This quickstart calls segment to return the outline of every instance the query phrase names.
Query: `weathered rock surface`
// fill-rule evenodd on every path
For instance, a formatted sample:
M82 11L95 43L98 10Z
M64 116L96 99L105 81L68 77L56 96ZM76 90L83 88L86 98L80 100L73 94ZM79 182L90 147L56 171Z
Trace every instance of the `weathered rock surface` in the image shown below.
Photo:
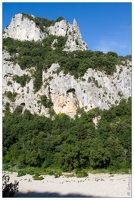
M39 101L41 96L45 95L50 98L53 103L52 107L56 113L65 113L71 117L74 117L76 113L78 107L82 108L86 111L98 107L102 109L109 109L112 104L118 104L122 98L127 98L131 96L131 62L128 61L126 66L116 66L117 71L112 75L107 75L103 72L92 70L94 69L89 68L81 79L76 79L69 74L65 75L62 71L57 75L56 70L60 67L59 64L54 64L46 71L48 72L43 71L42 80L42 86L40 90L36 93L34 93L33 88L33 81L32 77L30 81L25 87L21 87L21 85L13 80L13 76L16 75L21 76L25 74L31 76L31 72L27 70L22 70L18 64L14 65L11 61L5 61L5 59L10 57L7 52L3 52L3 107L4 110L6 102L9 102L11 111L12 112L17 106L22 105L24 106L23 110L27 109L32 113L36 113L40 115L44 115L49 117L49 109L40 104ZM6 91L16 92L17 94L15 101L13 102L8 99L6 95Z
M20 14L16 14L12 19L10 25L5 28L4 32L3 37L10 37L14 39L23 40L21 41L27 40L32 41L30 40L34 40L36 41L42 39L46 37L44 33L42 33L38 27L36 25L34 21L28 19L27 17L23 16L23 14L19 13Z
M32 74L35 69L33 67L30 69L22 70L18 64L14 64L6 59L11 57L10 56L7 51L3 51L3 67L2 74L3 114L5 109L7 101L9 103L10 111L13 112L17 106L23 106L23 111L26 109L32 113L36 113L39 115L44 115L49 117L49 108L45 108L40 101L42 95L48 96L46 97L51 100L53 104L52 107L56 113L65 113L71 117L74 117L76 113L78 107L83 108L86 112L94 108L98 107L102 109L109 109L111 105L119 103L122 98L126 99L131 96L131 66L132 62L128 61L124 64L120 66L116 66L116 72L112 75L107 75L103 72L94 70L90 68L88 69L82 78L76 79L68 73L66 76L62 70L58 75L55 71L60 67L58 63L53 63L47 71L43 71L42 80L42 87L38 92L34 93L34 80ZM4 30L3 37L9 37L20 40L24 41L25 40L41 40L46 37L50 35L63 36L67 36L67 41L64 50L67 51L79 50L83 50L87 49L86 43L82 41L82 37L75 18L72 25L65 20L58 21L52 26L46 27L42 30L46 30L46 32L42 32L40 28L36 26L35 22L24 15L20 13L14 16L9 26ZM14 76L16 75L20 77L25 74L27 74L31 78L29 82L23 87L15 81ZM7 92L9 91L13 94L17 94L14 100L9 99ZM53 44L57 41L55 39L52 44L52 48L54 48ZM94 119L96 124L98 119ZM33 20L35 16L31 16Z
M74 18L73 24L71 24L65 20L61 20L61 21L55 23L53 26L47 27L44 26L44 32L41 30L39 26L38 27L34 21L35 20L30 19L24 15L20 13L18 14L16 14L12 19L10 24L5 29L3 35L4 38L9 37L14 38L12 39L17 39L22 41L27 40L31 41L32 40L36 40L34 41L45 39L43 38L49 37L49 35L63 36L67 36L67 40L64 51L84 50L88 49L87 48L87 44L82 40L82 37L79 28L75 19ZM31 17L31 18L35 18L32 14Z

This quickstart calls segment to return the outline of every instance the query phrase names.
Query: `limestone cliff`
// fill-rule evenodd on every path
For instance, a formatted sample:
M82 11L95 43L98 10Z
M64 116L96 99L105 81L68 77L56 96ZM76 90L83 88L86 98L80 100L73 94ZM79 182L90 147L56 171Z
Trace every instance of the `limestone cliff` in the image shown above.
M88 111L94 108L98 107L102 109L109 109L111 105L119 103L122 98L128 99L131 95L131 67L132 63L129 61L127 61L121 65L116 65L116 71L112 75L108 75L103 71L97 71L91 68L88 68L83 77L77 79L69 73L65 74L63 70L58 73L57 74L57 70L61 67L58 63L54 63L47 70L43 70L42 75L42 85L40 89L36 92L34 92L34 79L33 75L35 71L35 66L21 70L19 64L9 61L9 59L11 56L5 49L2 56L3 60L2 67L2 87L3 109L3 114L6 109L7 103L9 107L11 112L13 112L17 106L23 107L23 111L26 109L32 113L36 113L39 115L44 115L48 117L50 116L50 108L41 103L41 97L45 97L49 100L51 100L51 108L57 113L65 113L71 117L74 117L78 108L84 108L85 111ZM3 38L11 37L12 38L24 41L25 40L33 40L37 41L47 37L50 35L63 36L67 36L67 40L64 49L66 51L83 50L87 49L86 43L82 41L82 37L78 26L76 20L74 20L72 25L67 22L66 20L62 19L53 23L49 26L44 26L41 28L35 23L34 16L28 17L22 14L16 14L13 18L9 26L4 30L3 34ZM16 81L15 77L21 77L25 75L29 78L25 85L22 85ZM53 45L56 41L55 39L51 45L54 49Z
M63 50L68 51L81 50L85 50L87 49L87 45L86 43L82 41L82 37L78 26L76 21L75 18L72 25L70 24L65 20L59 21L61 22L56 22L54 26L52 26L48 27L48 30L49 34L60 36L67 36L67 41L65 47L65 49Z
M12 113L16 107L22 105L24 110L27 109L32 113L36 113L40 115L44 115L49 117L49 109L44 107L40 102L40 98L42 95L46 95L48 99L50 98L53 104L52 107L56 113L65 113L71 117L74 117L76 113L78 107L82 108L86 111L98 107L102 109L109 109L112 104L118 104L122 98L127 98L131 96L131 62L127 62L126 66L122 65L116 67L116 72L112 75L106 75L104 72L96 71L90 68L88 69L82 78L76 79L69 74L65 75L62 71L57 75L56 70L60 67L59 64L53 64L47 71L43 71L42 80L42 86L40 90L36 93L34 93L33 86L33 79L31 78L29 82L23 87L12 78L16 75L21 76L26 74L32 77L31 70L21 70L20 66L4 59L11 57L7 52L3 52L3 89L3 110L7 102L10 104L10 109ZM7 91L9 91L16 94L15 100L11 101L6 94Z
M5 29L3 33L3 36L4 38L9 37L23 41L25 40L29 40L29 41L33 40L38 41L36 40L41 40L47 37L49 37L49 35L63 36L67 36L67 40L64 51L84 50L88 49L87 48L87 44L82 40L82 37L79 28L75 19L74 18L73 24L71 24L65 20L63 20L53 23L53 25L49 26L43 26L43 24L41 28L35 20L35 17L32 15L28 15L20 13L18 14L16 14L12 19L10 24Z

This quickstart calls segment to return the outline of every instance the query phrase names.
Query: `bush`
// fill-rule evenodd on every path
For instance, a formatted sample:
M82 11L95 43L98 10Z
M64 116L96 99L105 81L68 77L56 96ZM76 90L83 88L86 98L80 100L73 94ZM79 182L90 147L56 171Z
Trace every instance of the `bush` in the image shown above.
M33 176L34 181L35 180L43 180L44 178L37 173Z
M26 175L25 171L23 170L19 170L18 173L17 177L18 175L18 177Z
M25 74L22 76L15 75L13 79L15 81L21 85L21 87L24 87L26 84L27 83L30 81L30 77L27 75Z
M46 97L46 95L42 95L41 98L41 104L47 108L51 108L51 107L53 104L51 100Z
M54 173L55 178L58 178L63 174L59 172L60 173Z
M48 174L49 175L51 176L55 174L54 173L53 171L49 171Z
M15 92L12 93L11 91L6 91L5 94L13 103L15 100L16 95L17 97L17 93Z
M87 177L88 176L87 172L83 171L76 171L76 174L77 178Z

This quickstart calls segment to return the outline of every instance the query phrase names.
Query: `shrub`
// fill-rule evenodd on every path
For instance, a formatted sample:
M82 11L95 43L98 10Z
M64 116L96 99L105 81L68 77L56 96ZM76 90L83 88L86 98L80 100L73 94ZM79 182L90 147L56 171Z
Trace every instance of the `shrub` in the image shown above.
M58 178L63 174L59 172L60 173L56 173L54 174L55 178Z
M18 173L17 177L18 175L18 177L26 175L25 171L23 170L19 170Z
M47 108L51 108L51 107L53 104L51 100L46 97L46 95L42 95L41 98L41 104L45 106Z
M37 173L33 176L34 181L35 180L43 180L44 178Z
M83 171L76 171L76 174L77 178L87 177L88 176L87 172Z
M17 97L17 93L15 92L12 93L11 91L7 91L5 94L13 103L15 100L16 95Z
M15 81L21 85L21 87L23 87L27 84L26 83L30 81L30 77L27 75L25 74L22 76L15 75L13 79Z

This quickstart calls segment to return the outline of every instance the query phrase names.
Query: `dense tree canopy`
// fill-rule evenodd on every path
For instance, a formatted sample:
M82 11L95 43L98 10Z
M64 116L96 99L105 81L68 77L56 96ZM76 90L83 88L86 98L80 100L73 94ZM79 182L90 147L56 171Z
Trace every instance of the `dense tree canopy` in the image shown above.
M74 169L79 169L91 167L95 169L100 168L112 168L116 170L125 168L130 170L131 166L131 97L127 100L122 100L118 106L114 106L109 110L104 110L94 109L86 113L79 109L78 113L82 112L80 118L77 114L74 120L68 116L64 114L54 115L53 118L47 118L43 116L32 115L27 109L22 115L22 110L21 106L16 108L13 114L8 109L3 118L3 163L7 163L21 167L28 165L31 166L44 168L54 166L66 171L70 171ZM92 121L95 116L102 116L96 127Z

